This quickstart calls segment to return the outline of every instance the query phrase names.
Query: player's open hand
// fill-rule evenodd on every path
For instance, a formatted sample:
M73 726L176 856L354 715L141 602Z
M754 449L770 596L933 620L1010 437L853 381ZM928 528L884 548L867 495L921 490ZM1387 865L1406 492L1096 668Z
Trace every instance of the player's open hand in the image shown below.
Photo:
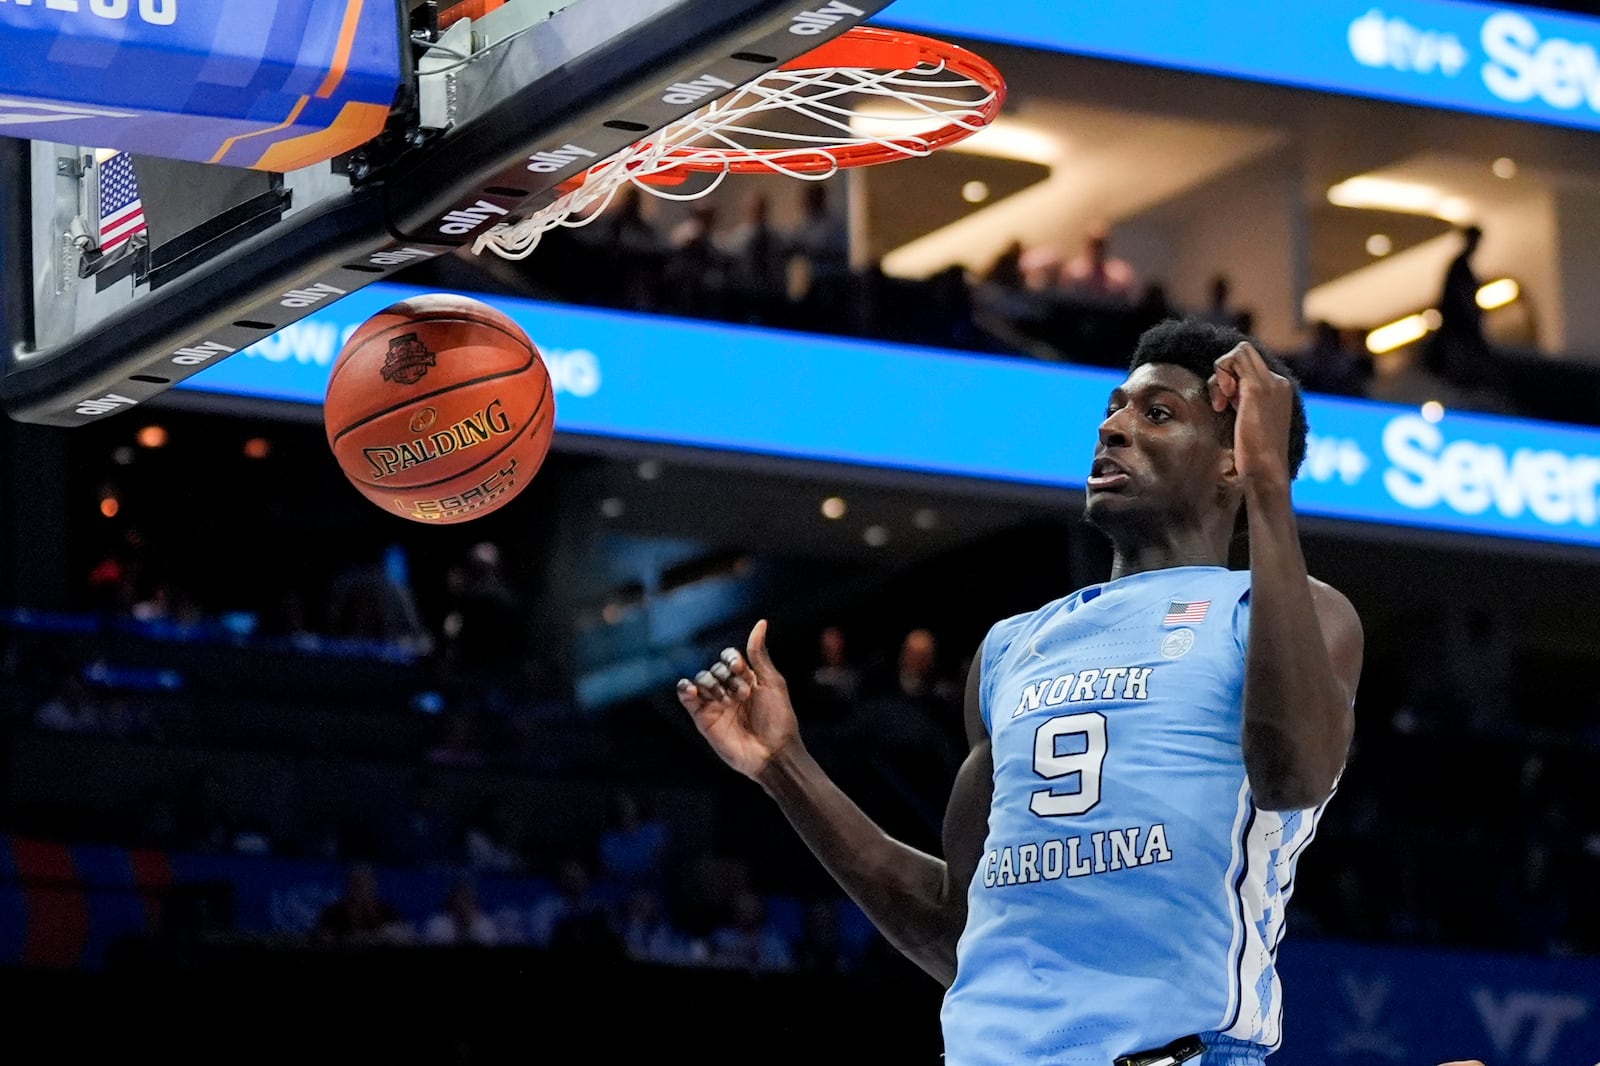
M685 678L677 682L677 697L715 752L733 769L754 779L777 752L798 741L798 727L785 680L774 666L765 645L767 625L764 620L757 623L749 636L746 655L733 648L725 649L717 661L691 679Z
M1221 412L1231 405L1236 412L1234 434L1234 459L1237 472L1247 487L1287 490L1291 480L1288 458L1288 440L1293 411L1293 387L1287 379L1275 373L1251 343L1242 342L1215 362L1215 373L1206 381L1208 394L1214 410Z

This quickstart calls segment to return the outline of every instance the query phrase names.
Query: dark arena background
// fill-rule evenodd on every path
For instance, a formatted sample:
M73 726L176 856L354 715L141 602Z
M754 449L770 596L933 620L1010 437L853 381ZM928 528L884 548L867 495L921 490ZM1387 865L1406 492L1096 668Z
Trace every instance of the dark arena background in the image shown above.
M959 694L972 653L992 623L1107 577L1110 549L1079 517L1099 417L1141 330L1177 313L1245 327L1295 368L1309 395L1311 450L1295 491L1308 569L1351 597L1367 634L1354 750L1298 872L1283 950L1284 1066L1594 1066L1600 1062L1600 105L1600 14L1449 0L1139 5L989 4L895 0L871 20L963 43L1006 73L1008 104L990 129L950 151L809 183L738 174L691 204L626 191L587 227L553 231L521 262L463 250L398 269L133 407L68 428L22 411L0 421L0 998L7 1020L0 1061L937 1064L941 989L887 945L817 863L759 788L720 765L676 702L673 686L765 619L816 758L889 834L937 854L944 803L965 748ZM329 452L319 403L340 344L368 315L416 291L466 292L511 315L540 347L554 383L558 430L549 459L516 500L477 521L435 527L384 514L352 489ZM141 177L152 221L184 188Z

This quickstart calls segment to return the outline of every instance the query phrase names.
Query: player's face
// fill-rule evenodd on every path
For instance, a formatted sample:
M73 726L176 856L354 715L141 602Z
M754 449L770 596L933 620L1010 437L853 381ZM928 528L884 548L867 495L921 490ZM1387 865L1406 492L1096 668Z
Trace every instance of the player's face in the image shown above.
M1203 381L1191 371L1174 365L1153 363L1140 366L1110 395L1087 484L1086 516L1102 528L1119 525L1131 517L1177 523L1220 505L1223 474L1231 465L1217 412L1211 407Z

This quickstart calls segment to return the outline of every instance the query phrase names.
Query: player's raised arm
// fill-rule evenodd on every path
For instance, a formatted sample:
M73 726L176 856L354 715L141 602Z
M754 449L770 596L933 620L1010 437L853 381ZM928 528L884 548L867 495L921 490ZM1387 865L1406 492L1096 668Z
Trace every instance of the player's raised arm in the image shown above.
M1215 409L1235 408L1234 462L1247 512L1251 570L1251 601L1242 740L1245 763L1257 806L1273 810L1314 807L1329 795L1343 767L1353 731L1353 702L1362 662L1363 640L1360 622L1350 602L1334 588L1309 579L1299 541L1290 492L1293 474L1287 453L1293 401L1291 382L1275 373L1253 346L1244 342L1218 360L1208 387Z
M729 647L711 667L677 683L678 697L711 747L726 763L763 787L828 871L896 948L948 988L955 975L955 948L966 919L966 890L981 853L992 783L988 740L976 708L978 660L967 685L968 733L975 746L958 774L947 813L944 838L947 861L925 854L887 836L825 774L803 745L785 680L775 668L765 646L766 622L753 628L744 655Z

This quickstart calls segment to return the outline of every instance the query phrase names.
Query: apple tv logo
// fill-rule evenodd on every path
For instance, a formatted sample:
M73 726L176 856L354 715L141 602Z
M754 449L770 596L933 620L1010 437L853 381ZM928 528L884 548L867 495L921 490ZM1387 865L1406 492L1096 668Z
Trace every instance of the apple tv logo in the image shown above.
M1454 78L1467 64L1470 57L1460 40L1452 33L1420 29L1399 16L1389 17L1379 8L1374 8L1349 24L1348 43L1353 58L1363 66L1424 74L1438 73Z

